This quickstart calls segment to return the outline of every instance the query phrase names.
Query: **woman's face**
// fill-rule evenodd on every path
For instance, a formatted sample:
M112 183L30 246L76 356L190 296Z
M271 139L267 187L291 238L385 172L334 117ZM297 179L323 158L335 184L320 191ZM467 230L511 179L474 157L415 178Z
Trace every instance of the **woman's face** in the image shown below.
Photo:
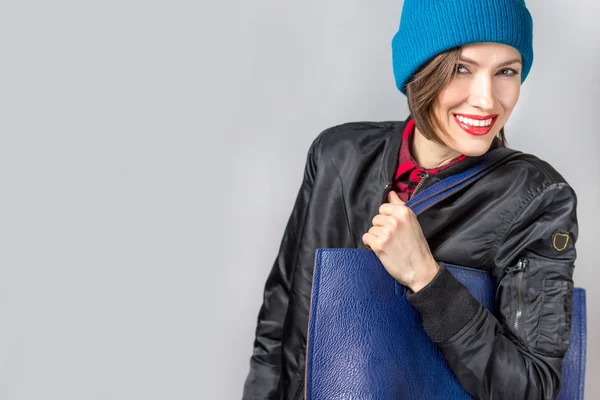
M458 153L470 156L478 156L484 154L489 148L493 139L505 124L518 100L520 92L522 65L520 53L513 47L496 43L478 43L463 46L456 75L440 93L434 105L434 112L442 128L451 138L440 136L447 146Z

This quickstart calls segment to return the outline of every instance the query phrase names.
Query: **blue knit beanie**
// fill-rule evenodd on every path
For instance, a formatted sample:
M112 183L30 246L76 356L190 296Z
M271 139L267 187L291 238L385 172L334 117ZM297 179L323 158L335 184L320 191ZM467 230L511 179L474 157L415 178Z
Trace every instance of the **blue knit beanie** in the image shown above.
M399 30L392 41L393 68L397 87L404 95L406 82L426 63L441 52L470 43L485 42L494 42L509 45L520 51L523 59L522 82L528 76L533 60L532 35L533 25L531 16L523 0L404 0Z

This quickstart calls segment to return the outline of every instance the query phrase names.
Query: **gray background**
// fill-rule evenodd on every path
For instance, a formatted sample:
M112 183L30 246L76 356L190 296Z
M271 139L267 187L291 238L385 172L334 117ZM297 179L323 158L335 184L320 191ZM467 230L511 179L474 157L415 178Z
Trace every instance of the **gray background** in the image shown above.
M267 0L219 2L115 0L93 1L0 1L0 8L0 399L238 399L246 373L263 287L301 179L306 152L312 139L325 128L346 121L403 119L407 114L406 99L394 89L389 44L398 24L402 1L310 0L296 3ZM600 102L599 1L529 0L535 23L535 63L507 132L512 147L531 152L554 164L579 194L580 240L575 284L588 288L589 333L587 399L600 393L599 295L592 285L599 277L596 260L600 236L597 119Z

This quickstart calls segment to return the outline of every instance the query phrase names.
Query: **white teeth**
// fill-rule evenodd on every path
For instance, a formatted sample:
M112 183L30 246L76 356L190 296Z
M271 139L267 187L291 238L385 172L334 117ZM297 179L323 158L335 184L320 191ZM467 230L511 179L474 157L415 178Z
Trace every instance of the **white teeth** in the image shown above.
M461 122L472 126L479 127L485 127L490 126L494 118L490 118L485 120L475 120L468 118L465 117L461 115L456 115L457 119Z

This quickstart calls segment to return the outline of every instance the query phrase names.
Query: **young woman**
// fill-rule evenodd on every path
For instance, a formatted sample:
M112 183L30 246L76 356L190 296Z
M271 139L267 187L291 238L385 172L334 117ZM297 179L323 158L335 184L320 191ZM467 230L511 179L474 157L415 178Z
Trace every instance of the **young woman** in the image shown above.
M259 315L250 372L244 388L244 399L294 399L302 397L308 320L315 250L321 248L359 247L372 249L392 276L411 290L410 301L421 314L427 335L439 346L451 369L465 389L477 399L556 399L561 385L562 361L569 343L577 223L575 194L562 177L547 163L524 153L417 217L403 204L416 192L472 166L487 152L504 144L504 126L519 98L520 88L533 62L531 16L522 0L405 0L400 27L393 41L394 72L399 90L407 95L411 116L406 122L352 123L334 127L320 134L310 148L303 181L276 260L265 287L264 302ZM490 271L497 283L496 316L490 313L443 267L442 262Z

